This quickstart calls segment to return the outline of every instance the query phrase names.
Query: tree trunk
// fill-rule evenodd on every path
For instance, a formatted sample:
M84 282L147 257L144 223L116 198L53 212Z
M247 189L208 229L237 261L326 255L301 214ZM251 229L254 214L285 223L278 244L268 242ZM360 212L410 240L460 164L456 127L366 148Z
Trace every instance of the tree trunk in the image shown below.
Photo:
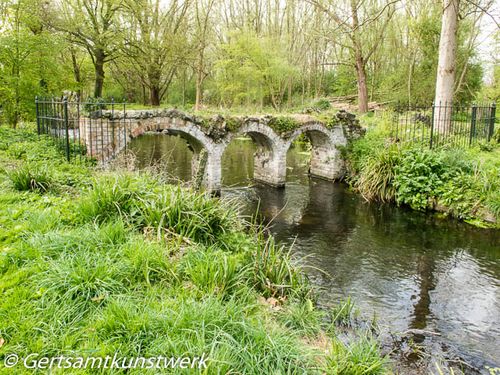
M72 62L74 77L78 87L76 92L78 97L79 102L81 99L81 89L82 85L80 66L79 67L75 51L72 49L70 49Z
M98 50L95 54L94 61L95 75L95 79L94 98L101 98L103 91L103 86L105 74L104 72L105 54L103 50Z
M435 105L439 107L435 111L434 125L436 130L440 133L449 132L451 125L451 108L453 97L456 57L456 38L458 23L458 14L459 0L444 0L443 6L442 23L439 47L439 57L436 84L435 101Z
M360 54L356 53L356 68L357 78L358 100L358 106L360 113L364 113L368 112L368 94L367 87L365 66L363 58Z
M358 14L358 4L356 0L351 0L350 5L351 3L352 28L353 32L351 38L353 45L355 61L355 65L357 76L358 102L358 108L361 113L366 113L368 110L368 95L366 78L365 61L363 55L362 46L358 36L359 23Z
M203 99L203 92L202 94L203 87L202 89L203 83L203 72L201 68L199 66L196 78L196 94L195 107L195 111L199 111L201 108L202 103Z
M151 89L150 87L150 101L151 105L156 107L160 106L160 88L155 85L152 85Z

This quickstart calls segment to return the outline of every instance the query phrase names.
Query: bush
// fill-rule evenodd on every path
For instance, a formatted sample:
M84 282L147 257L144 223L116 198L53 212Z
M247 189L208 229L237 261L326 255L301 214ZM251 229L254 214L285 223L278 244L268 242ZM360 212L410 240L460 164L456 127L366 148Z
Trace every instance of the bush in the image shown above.
M297 121L292 118L288 117L273 117L269 120L268 124L271 128L279 134L288 132L296 129L299 125Z
M331 108L331 106L330 102L326 99L323 98L316 101L313 105L313 107L321 111L327 110Z
M447 166L443 161L439 154L427 150L411 149L402 153L402 157L399 164L395 168L394 185L397 190L396 198L397 202L409 205L412 209L423 210L428 207L430 198L436 197L437 191L444 183L450 179L451 172Z
M347 147L345 155L349 174L348 181L369 201L377 200L385 202L395 201L399 204L407 205L416 210L437 209L460 219L479 219L491 221L491 214L497 218L499 217L500 205L497 192L500 181L498 158L498 151L494 143L470 149L457 148L429 149L422 145L413 144L408 146L390 143L390 134L386 117L371 123L371 127L364 138L357 140Z

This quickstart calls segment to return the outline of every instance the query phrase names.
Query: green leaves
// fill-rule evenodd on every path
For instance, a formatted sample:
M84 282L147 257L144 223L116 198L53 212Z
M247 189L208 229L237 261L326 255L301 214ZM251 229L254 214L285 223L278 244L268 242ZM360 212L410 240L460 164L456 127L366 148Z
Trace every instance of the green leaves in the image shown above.
M414 209L421 210L425 210L429 205L429 199L435 197L437 189L443 185L449 178L451 172L443 162L439 155L427 150L412 149L403 152L401 162L395 168L394 186L397 188L396 202L407 204Z
M348 149L347 158L351 175L349 178L352 185L369 201L395 202L401 205L407 205L416 210L437 210L466 221L476 217L493 223L498 216L500 204L497 191L500 177L497 159L497 148L487 152L477 149L449 149L431 150L415 146L411 148L404 148L396 144L388 144L387 135L380 126L374 131L369 131L365 137L357 141Z
M242 104L252 104L265 101L277 110L282 104L284 99L286 86L289 80L297 74L297 70L289 60L286 51L281 47L279 42L269 37L259 37L249 32L239 32L233 34L229 41L221 47L222 55L216 63L216 84L222 100L227 106Z

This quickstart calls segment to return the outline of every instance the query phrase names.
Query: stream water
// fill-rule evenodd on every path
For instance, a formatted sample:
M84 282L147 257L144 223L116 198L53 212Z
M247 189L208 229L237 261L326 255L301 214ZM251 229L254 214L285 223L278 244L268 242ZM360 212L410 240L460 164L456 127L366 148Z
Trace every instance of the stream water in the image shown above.
M367 321L375 317L385 336L397 335L409 330L423 330L439 334L414 338L416 343L424 348L431 359L439 353L456 356L484 371L484 366L500 367L500 232L476 228L453 220L443 220L434 216L388 205L368 204L343 184L311 179L307 175L308 153L303 146L295 145L287 154L287 185L282 189L252 184L254 144L250 139L238 139L230 144L223 157L223 185L222 198L233 197L240 201L245 214L259 213L267 221L272 219L271 230L278 240L285 244L293 244L293 255L312 267L307 268L312 280L320 290L320 303L325 306L336 304L349 295ZM174 178L186 181L190 179L192 154L183 138L163 135L145 135L132 141L130 148L136 154L139 167L156 164Z

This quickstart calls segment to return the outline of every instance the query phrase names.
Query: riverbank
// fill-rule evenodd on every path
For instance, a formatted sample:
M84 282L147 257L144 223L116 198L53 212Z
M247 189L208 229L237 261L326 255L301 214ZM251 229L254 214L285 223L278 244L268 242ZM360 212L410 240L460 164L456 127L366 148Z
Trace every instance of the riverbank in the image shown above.
M324 312L316 307L314 291L301 269L294 265L287 253L259 228L240 219L231 203L164 183L157 176L123 171L96 171L90 162L67 164L48 139L38 137L29 130L12 130L0 127L0 206L0 288L2 295L0 303L0 373L12 373L4 364L13 352L21 358L37 352L36 359L63 355L73 357L144 357L206 357L207 373L326 373L377 374L387 372L387 360L381 356L378 344L368 331L359 332L355 340L345 343L336 333L338 309ZM32 373L20 363L15 368L16 373ZM127 373L144 373L140 368ZM186 371L178 367L173 373ZM78 373L91 373L89 368Z
M365 137L354 141L344 153L347 163L349 184L368 201L390 202L406 206L419 211L437 212L442 215L456 218L477 226L500 228L500 143L494 139L489 143L480 144L473 148L449 149L444 148L431 150L422 145L400 145L391 140L389 131L390 121L388 117L381 116L377 118L365 118L362 122L367 129Z

